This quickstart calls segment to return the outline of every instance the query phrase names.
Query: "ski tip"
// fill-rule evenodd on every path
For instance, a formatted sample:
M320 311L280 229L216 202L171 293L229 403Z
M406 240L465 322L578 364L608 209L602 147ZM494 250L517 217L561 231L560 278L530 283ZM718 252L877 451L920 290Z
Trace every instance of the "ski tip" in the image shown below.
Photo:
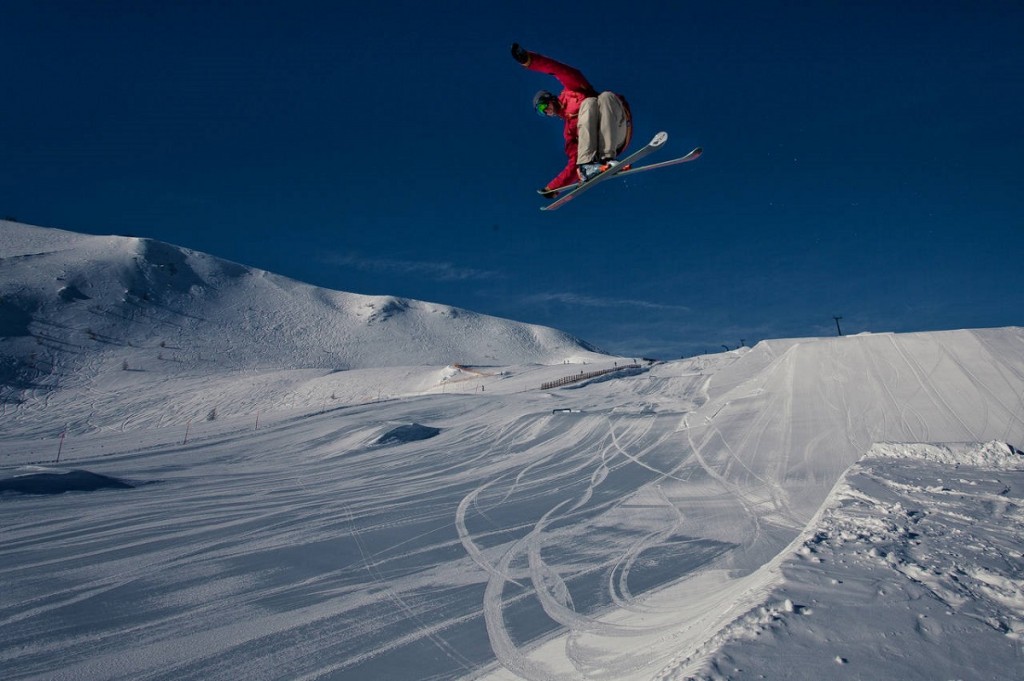
M668 133L663 131L657 133L654 137L650 143L651 146L659 146L663 144L667 141L668 137Z

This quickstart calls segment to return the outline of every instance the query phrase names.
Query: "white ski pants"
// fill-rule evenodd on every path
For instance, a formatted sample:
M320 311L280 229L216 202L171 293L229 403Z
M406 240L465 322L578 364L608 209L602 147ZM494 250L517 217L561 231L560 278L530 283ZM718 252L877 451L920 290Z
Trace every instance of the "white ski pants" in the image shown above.
M620 98L614 92L606 91L595 97L586 98L580 105L578 116L578 143L577 164L585 164L615 158L626 141L629 122Z

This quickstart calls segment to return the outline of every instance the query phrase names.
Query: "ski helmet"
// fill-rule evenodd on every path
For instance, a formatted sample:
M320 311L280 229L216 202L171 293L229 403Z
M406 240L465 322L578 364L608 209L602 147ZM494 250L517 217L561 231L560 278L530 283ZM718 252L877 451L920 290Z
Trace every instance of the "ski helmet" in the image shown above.
M539 90L533 98L533 105L539 116L546 116L548 108L555 102L557 101L557 97L549 91L545 90Z

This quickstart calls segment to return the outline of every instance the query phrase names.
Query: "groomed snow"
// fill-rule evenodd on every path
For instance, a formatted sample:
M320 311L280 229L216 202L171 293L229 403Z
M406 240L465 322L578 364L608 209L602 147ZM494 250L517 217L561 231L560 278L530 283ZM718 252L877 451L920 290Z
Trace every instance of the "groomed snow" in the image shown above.
M1 377L0 482L37 472L81 471L127 482L134 487L44 495L0 493L0 664L7 679L358 679L1011 678L1021 661L1022 586L1021 449L1024 439L1024 328L769 341L741 351L664 363L551 390L538 389L545 381L626 364L559 332L427 303L326 291L157 242L121 237L91 237L6 223L0 226Z

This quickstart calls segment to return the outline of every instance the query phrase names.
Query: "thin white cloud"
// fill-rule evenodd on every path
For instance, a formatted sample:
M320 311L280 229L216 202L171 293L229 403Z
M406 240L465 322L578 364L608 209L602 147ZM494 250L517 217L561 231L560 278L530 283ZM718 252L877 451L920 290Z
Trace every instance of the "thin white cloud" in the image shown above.
M577 307L612 308L630 307L643 309L662 310L668 310L684 312L689 312L691 308L681 305L671 305L641 300L587 296L573 293L561 292L563 293L542 293L526 296L525 303L532 304L557 303Z
M354 255L335 255L327 258L331 263L371 272L419 277L440 281L489 280L499 278L501 274L492 271L458 266L449 262L418 261L380 258L367 258Z

